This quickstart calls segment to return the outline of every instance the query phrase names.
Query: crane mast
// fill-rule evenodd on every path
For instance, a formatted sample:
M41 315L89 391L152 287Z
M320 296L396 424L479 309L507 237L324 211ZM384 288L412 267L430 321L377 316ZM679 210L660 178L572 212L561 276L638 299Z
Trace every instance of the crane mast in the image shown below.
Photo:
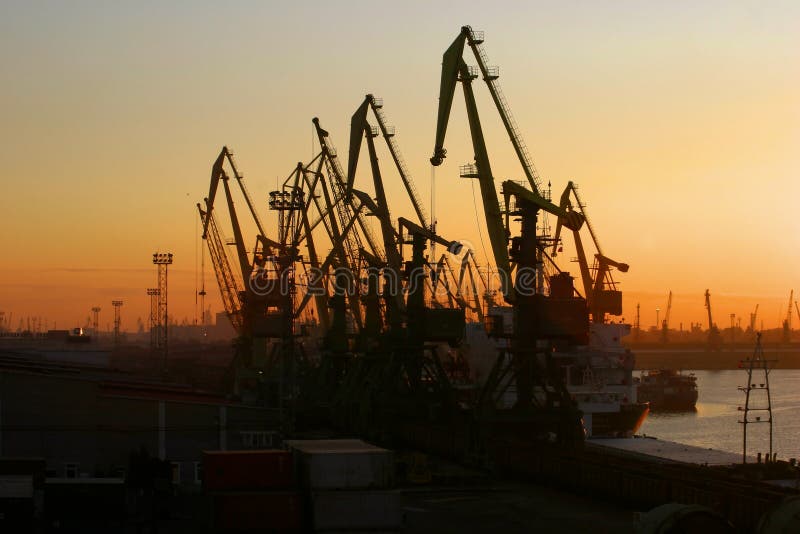
M368 244L370 251L377 256L382 256L380 248L376 246L376 241L362 215L354 215L348 214L349 209L348 205L346 176L338 159L338 154L331 141L328 132L321 128L317 117L312 120L316 130L318 140L326 156L325 160L328 165L330 175L332 179L333 201L339 213L341 226L345 226L350 216L355 216L360 230ZM358 232L352 232L345 240L350 258L357 258L357 252L361 247L361 240Z

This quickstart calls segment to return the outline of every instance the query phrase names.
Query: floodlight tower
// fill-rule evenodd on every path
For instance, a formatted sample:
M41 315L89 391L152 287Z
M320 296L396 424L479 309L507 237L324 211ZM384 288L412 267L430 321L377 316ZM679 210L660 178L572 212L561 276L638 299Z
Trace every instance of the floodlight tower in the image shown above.
M163 371L166 372L166 365L168 354L168 302L167 298L168 266L173 263L173 253L153 253L153 264L157 265L158 287L158 316L161 324L158 330L157 348L163 353Z
M96 306L91 309L93 313L93 320L92 324L93 330L93 334L91 335L98 336L99 334L99 312L101 311L101 307Z
M158 331L161 323L159 315L159 298L160 292L158 288L147 288L147 294L150 298L150 311L149 320L150 342L151 351L155 352L158 347Z
M294 406L294 393L296 389L296 370L294 352L294 306L295 284L295 262L300 259L298 255L297 227L300 223L305 204L303 191L299 187L269 192L269 209L278 212L279 227L282 238L281 252L276 259L281 288L285 288L281 295L282 326L281 357L279 364L279 415L284 432L292 433L295 419ZM286 400L290 401L286 407L284 404ZM284 411L288 406L288 413Z
M123 300L113 300L112 304L114 308L114 344L116 347L119 343L120 331L121 320L120 309L123 304ZM99 308L96 309L99 311Z

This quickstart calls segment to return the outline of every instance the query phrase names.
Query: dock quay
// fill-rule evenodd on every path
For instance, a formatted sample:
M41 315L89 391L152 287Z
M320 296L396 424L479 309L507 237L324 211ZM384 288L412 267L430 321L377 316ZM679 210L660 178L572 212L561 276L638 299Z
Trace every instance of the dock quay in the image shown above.
M492 455L499 469L506 475L539 482L561 489L625 505L642 511L669 503L707 507L727 519L737 532L755 532L760 520L787 499L799 495L795 484L789 484L786 480L797 479L797 471L790 463L781 460L749 464L734 463L742 458L730 453L709 450L678 443L650 438L588 440L582 448L572 450L550 446L494 441Z

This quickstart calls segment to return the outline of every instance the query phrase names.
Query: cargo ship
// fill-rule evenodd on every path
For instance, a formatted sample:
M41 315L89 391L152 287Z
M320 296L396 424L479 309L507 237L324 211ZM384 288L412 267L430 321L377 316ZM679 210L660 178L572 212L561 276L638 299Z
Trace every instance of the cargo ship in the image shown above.
M594 323L589 326L589 343L556 350L551 355L562 371L562 377L569 393L583 413L584 426L588 435L594 437L629 437L636 433L649 413L649 405L638 398L637 384L633 376L635 358L632 352L621 344L621 338L630 333L631 326L623 323ZM505 348L506 339L490 337L481 323L467 324L464 355L477 382L487 375L498 350ZM511 327L513 311L511 307L497 307L491 309L489 314L504 316L503 323L507 329ZM515 399L505 399L506 404L511 405ZM513 388L509 391L513 397Z
M565 352L555 351L553 357L564 370L566 387L583 413L584 425L589 435L596 437L630 437L638 431L649 413L649 404L639 396L637 384L633 376L635 358L632 352L621 345L621 339L630 333L631 326L623 323L593 323L590 327L590 340L588 345L575 347Z
M697 379L694 374L683 374L679 371L668 369L644 371L641 376L636 378L638 385L638 393L641 400L649 402L652 410L677 411L689 411L694 410L698 398Z

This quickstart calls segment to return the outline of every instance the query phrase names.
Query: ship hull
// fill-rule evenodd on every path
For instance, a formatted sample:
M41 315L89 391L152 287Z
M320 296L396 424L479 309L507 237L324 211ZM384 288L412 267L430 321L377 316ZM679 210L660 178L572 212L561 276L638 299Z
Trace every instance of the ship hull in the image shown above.
M648 415L650 408L648 403L644 402L622 405L618 411L606 412L597 412L589 414L585 414L584 420L588 427L587 420L591 419L591 427L590 432L592 437L629 437L634 435L639 429Z
M695 378L692 374L686 375L674 370L662 369L645 372L639 379L638 394L638 401L649 402L651 411L690 411L695 410L695 406L698 399L698 392Z
M639 399L650 403L650 409L653 411L691 411L696 410L696 404L698 397L697 391L684 391L671 394L660 392L652 392L643 386L639 386Z

